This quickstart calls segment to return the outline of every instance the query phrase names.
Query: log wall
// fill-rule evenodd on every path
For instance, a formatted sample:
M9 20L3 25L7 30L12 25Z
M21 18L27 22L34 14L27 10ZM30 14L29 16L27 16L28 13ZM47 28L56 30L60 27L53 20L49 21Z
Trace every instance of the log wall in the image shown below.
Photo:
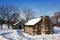
M26 26L24 30L25 30L25 32L33 35L34 33L33 34L33 30L32 26Z

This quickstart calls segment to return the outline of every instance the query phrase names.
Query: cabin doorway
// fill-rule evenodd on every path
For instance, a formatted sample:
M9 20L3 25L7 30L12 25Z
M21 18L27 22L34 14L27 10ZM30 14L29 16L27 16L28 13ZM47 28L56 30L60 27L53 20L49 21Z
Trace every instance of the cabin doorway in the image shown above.
M19 29L22 29L21 26L22 25L19 25Z

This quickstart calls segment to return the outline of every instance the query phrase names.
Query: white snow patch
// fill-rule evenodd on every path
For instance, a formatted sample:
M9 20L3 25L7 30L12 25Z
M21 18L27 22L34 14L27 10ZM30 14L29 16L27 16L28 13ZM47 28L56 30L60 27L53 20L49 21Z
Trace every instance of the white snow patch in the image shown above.
M0 35L0 40L8 40L6 39L1 36Z
M4 29L8 29L8 25L7 24L3 24L2 27ZM9 29L12 29L12 27L13 26L9 25ZM1 26L0 24L0 28L1 30Z
M35 36L25 33L24 33L22 29L15 30L11 29L12 30L8 29L9 30L6 29L2 30L4 29L0 29L0 39L3 40L60 40L60 27L59 28L55 27L54 29L54 32L56 33L52 34L48 34L36 35ZM58 34L55 30L57 30L58 31L59 29L59 31Z

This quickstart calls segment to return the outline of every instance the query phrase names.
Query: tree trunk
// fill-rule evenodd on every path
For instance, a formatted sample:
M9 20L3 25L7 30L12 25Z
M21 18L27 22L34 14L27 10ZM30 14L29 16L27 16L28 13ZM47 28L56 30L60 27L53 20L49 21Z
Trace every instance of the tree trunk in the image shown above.
M9 28L9 22L8 24L8 30Z
M9 28L9 18L8 20L8 30Z
M56 25L58 25L58 18L56 18Z
M1 23L1 30L3 28L2 25L2 20Z
M1 30L3 28L1 23Z

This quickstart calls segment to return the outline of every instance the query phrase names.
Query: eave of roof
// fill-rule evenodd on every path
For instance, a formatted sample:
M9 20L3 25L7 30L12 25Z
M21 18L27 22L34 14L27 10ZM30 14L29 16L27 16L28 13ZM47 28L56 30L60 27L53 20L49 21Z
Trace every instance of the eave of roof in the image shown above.
M17 22L14 24L12 25L16 25L21 22Z

